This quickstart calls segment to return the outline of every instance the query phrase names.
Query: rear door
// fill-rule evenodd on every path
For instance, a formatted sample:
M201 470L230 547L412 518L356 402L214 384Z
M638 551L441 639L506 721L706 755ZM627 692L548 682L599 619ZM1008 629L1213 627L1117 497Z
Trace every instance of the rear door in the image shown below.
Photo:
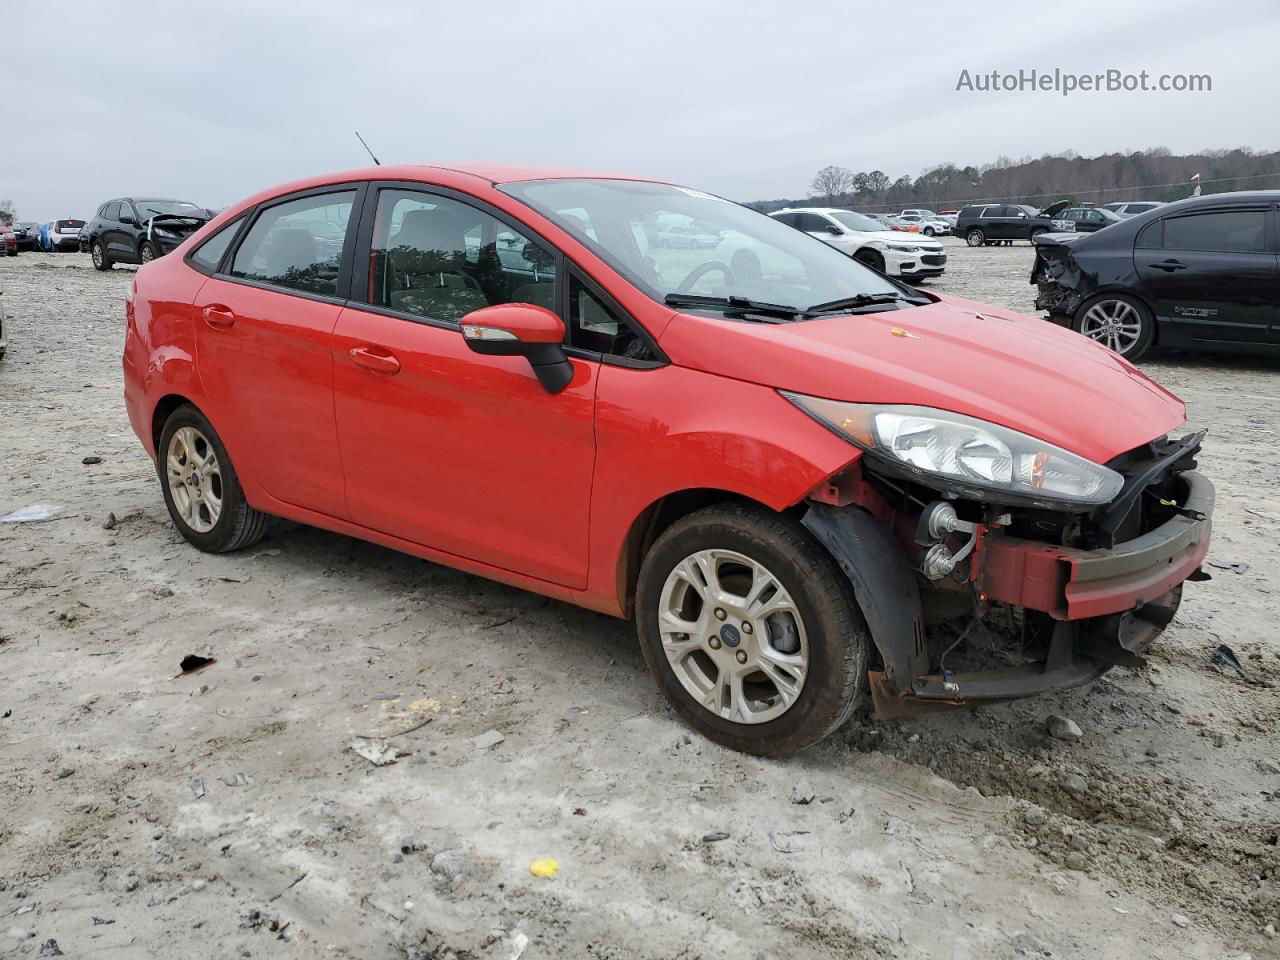
M332 333L349 288L355 217L363 187L349 184L285 196L259 207L237 246L200 290L193 304L200 374L212 409L208 412L241 472L279 501L338 518L348 517L333 408Z
M1262 204L1196 211L1155 221L1142 230L1135 243L1134 262L1145 294L1163 323L1178 337L1201 341L1264 342L1270 339L1280 297L1280 272L1274 245L1267 242L1271 212Z
M547 394L523 357L484 356L470 351L461 334L460 319L477 308L509 302L529 302L565 314L559 282L563 260L551 247L512 219L468 196L423 185L384 185L370 198L360 233L356 297L340 316L333 340L336 415L352 517L358 524L454 555L573 588L586 586L589 510L595 450L594 409L599 360L575 355L573 381L559 394Z

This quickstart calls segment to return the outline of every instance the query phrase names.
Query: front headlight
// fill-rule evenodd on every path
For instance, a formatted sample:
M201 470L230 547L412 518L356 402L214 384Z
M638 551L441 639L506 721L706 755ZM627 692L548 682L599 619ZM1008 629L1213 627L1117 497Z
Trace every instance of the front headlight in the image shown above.
M1111 502L1125 483L1121 474L1046 442L999 425L963 415L927 407L846 403L781 391L785 397L828 428L926 486L955 488L960 494L983 500L1000 500L1002 494L1048 506L1094 506Z
M152 231L158 236L169 238L177 238L181 236L178 232L164 227L155 226Z
M889 243L886 247L890 250L907 253L918 252L921 248L918 246Z

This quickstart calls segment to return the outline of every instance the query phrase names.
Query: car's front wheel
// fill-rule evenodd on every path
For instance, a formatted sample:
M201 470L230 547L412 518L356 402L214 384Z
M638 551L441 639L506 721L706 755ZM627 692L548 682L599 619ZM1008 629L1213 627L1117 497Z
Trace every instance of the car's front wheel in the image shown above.
M108 257L104 248L100 241L94 240L90 246L90 251L93 264L96 269L102 271L106 271L111 269L113 265L113 261Z
M160 255L154 244L150 241L145 241L140 245L139 252L140 263L145 264L157 259Z
M935 232L932 227L924 227L923 234L928 237L932 237L935 236Z
M168 417L161 432L157 453L157 466L167 507L173 522L185 539L205 552L222 553L244 548L258 541L265 533L269 517L248 504L227 451L207 418L192 405L182 405Z
M1141 358L1151 347L1155 334L1155 325L1152 313L1142 302L1123 294L1110 293L1098 296L1082 305L1075 315L1072 326L1078 332L1102 344L1128 360L1135 361Z
M971 247L976 247L984 245L986 238L984 231L979 228L972 228L966 232L965 238L967 245Z
M724 504L698 510L669 527L645 556L637 587L636 619L643 655L654 679L680 716L703 735L728 747L763 756L787 756L828 735L850 716L864 688L869 645L865 623L844 577L828 553L793 519L748 505Z

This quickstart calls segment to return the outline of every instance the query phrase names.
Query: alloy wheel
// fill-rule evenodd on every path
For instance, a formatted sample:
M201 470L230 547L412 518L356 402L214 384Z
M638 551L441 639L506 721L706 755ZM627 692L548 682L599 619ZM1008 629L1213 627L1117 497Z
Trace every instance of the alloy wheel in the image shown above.
M668 574L660 595L658 617L662 646L672 670L684 689L705 709L723 719L742 724L759 724L778 718L794 705L804 686L809 666L809 646L803 621L794 600L778 578L763 565L740 553L710 548L689 555Z
M1101 343L1120 355L1127 355L1138 342L1142 334L1142 318L1138 310L1128 301L1117 299L1108 299L1097 302L1086 311L1080 323L1080 333Z
M191 529L200 533L207 533L216 525L222 510L222 476L216 453L208 438L199 430L190 426L183 426L175 432L170 440L166 457L166 471L170 494L178 514Z
M103 253L101 245L95 241L91 248L91 254L94 267L101 268L103 261Z
M140 256L141 262L144 264L154 261L154 253L150 245L151 244L144 244L141 249Z

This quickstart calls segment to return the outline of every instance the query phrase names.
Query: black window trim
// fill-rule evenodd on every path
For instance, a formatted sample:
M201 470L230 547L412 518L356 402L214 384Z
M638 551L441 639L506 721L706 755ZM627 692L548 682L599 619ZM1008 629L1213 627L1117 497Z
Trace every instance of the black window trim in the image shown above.
M539 244L552 255L556 272L553 302L566 330L565 353L570 356L614 365L645 369L667 366L670 362L649 332L626 310L586 271L537 229L477 196L448 187L422 181L374 180L367 183L367 193L356 238L356 249L366 254L357 258L352 272L349 305L354 309L443 329L462 331L460 322L428 317L396 310L368 302L368 274L373 228L381 191L386 190L423 193L453 200L475 208ZM569 341L572 336L569 307L567 273L571 268L588 289L636 333L659 359L649 361L633 360L574 347Z
M369 184L365 181L346 181L293 192L264 201L245 211L246 219L219 264L213 277L228 282L309 300L346 306L350 301L352 266L358 230L353 228L353 223L358 224L362 215ZM331 193L346 193L354 190L355 194L345 236L335 295L326 295L235 276L229 272L235 257L252 227L265 211L288 202Z

